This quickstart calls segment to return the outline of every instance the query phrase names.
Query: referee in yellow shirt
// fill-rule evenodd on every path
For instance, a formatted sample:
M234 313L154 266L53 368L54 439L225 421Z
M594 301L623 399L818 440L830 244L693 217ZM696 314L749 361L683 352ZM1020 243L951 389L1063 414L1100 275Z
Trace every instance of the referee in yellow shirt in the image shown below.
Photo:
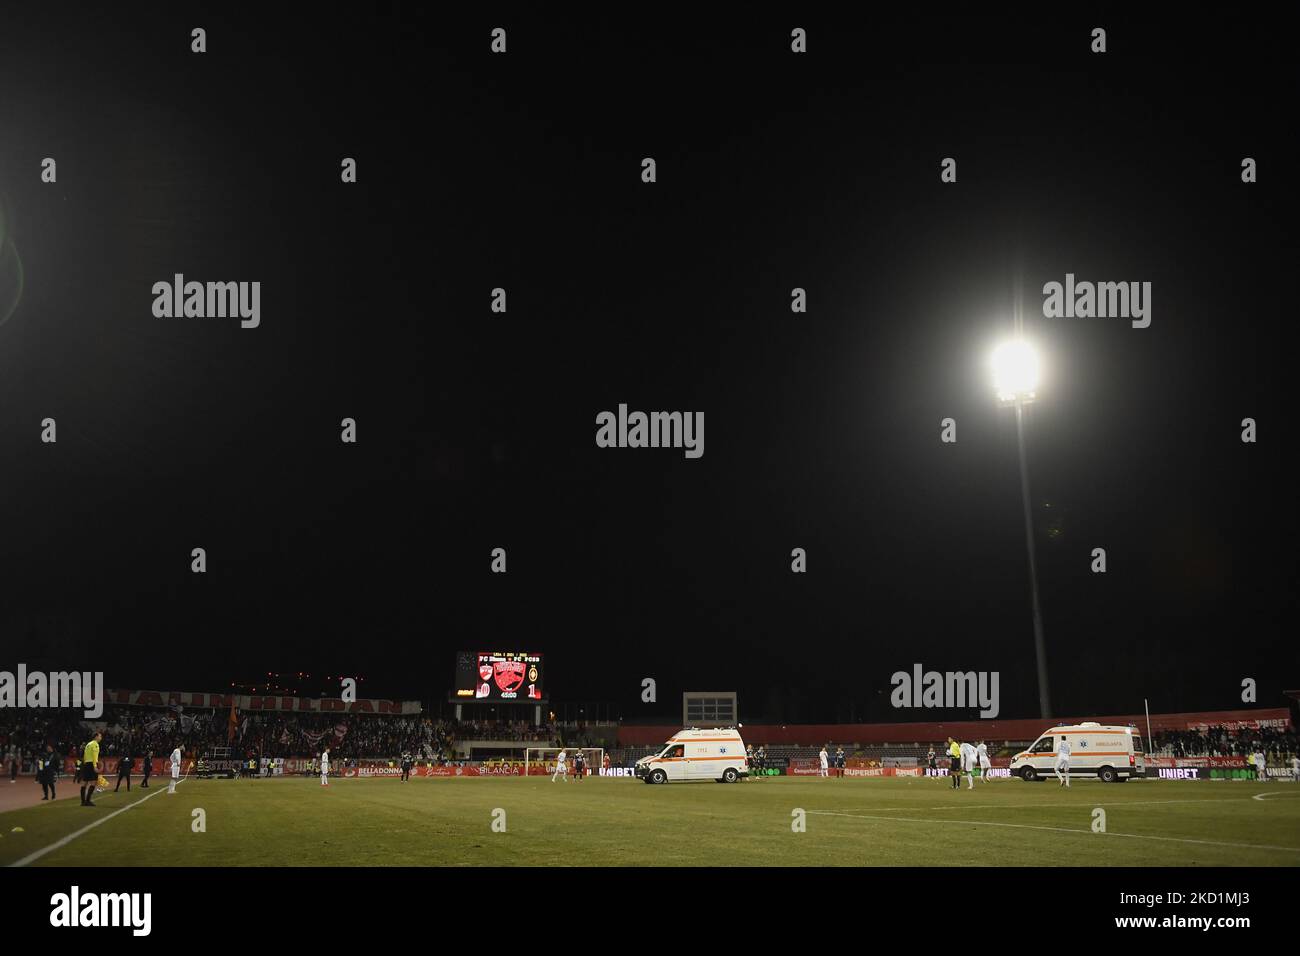
M81 806L95 806L92 800L99 774L99 754L102 732L97 731L92 740L85 745L83 753L83 759L79 774L81 782Z

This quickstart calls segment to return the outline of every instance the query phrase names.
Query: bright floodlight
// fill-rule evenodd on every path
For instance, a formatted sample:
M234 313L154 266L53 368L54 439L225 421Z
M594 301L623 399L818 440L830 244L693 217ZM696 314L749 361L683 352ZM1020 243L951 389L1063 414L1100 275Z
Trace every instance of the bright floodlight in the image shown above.
M1039 364L1037 355L1030 345L1023 340L1018 339L1003 344L994 351L992 358L994 384L999 402L1029 401L1034 398L1039 379Z

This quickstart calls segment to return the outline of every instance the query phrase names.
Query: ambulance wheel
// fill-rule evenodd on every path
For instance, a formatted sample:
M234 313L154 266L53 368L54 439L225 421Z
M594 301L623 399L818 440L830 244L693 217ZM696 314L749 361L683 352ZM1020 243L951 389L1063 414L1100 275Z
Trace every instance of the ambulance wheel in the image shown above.
M738 774L735 768L728 767L724 772L722 782L727 783L735 783L738 779Z
M1117 781L1118 777L1117 771L1111 767L1104 767L1099 770L1098 775L1101 781L1105 783L1113 783Z
M649 779L651 783L662 784L666 782L667 778L665 772L661 769L655 769L650 775Z
M1023 781L1028 782L1034 782L1036 779L1036 774L1034 768L1030 766L1026 766L1021 769L1020 774Z

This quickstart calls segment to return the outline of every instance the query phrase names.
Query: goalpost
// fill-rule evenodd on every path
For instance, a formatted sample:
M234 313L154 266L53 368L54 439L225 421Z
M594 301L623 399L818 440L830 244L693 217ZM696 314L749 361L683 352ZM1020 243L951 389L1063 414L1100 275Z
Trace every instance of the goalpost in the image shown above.
M585 757L587 776L597 776L602 766L605 752L603 748L589 747L585 748L573 747L530 747L525 749L525 776L530 775L532 766L541 765L547 774L554 773L559 752L568 752L567 773L574 773L574 754L580 750Z

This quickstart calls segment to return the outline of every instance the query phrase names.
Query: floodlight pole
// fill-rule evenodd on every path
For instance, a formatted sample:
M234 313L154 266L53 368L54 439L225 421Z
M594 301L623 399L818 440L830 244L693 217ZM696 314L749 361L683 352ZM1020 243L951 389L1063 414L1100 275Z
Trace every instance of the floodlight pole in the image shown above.
M1023 416L1023 401L1018 397L1014 400L1023 506L1030 576L1034 635L1041 717L1048 720L1051 716L1050 694L1042 619L1039 599L1035 549L1025 448Z

